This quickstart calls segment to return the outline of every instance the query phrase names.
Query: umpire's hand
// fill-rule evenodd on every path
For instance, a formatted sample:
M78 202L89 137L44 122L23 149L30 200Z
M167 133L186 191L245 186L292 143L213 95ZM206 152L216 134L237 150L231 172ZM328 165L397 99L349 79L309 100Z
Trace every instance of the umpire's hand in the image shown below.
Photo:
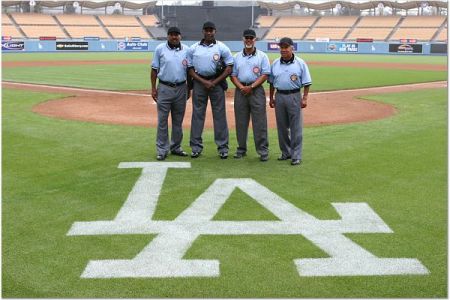
M154 101L157 102L158 93L156 88L152 88L151 94Z

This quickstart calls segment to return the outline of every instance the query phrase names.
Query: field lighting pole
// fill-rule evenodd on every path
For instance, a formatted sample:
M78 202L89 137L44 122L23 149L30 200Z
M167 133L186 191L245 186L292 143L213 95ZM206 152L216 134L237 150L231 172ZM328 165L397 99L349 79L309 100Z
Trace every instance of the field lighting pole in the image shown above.
M164 12L163 5L164 7L164 2L165 1L161 0L161 20L163 21L163 25L165 24L164 21Z
M251 3L251 27L255 26L254 25L254 0L252 0Z

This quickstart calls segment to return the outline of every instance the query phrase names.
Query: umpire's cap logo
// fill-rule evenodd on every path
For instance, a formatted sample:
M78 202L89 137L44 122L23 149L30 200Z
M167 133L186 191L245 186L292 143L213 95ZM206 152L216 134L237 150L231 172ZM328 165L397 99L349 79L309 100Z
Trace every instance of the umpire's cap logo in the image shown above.
M215 54L214 53L213 58L214 61L218 61L220 59L220 55L219 54Z

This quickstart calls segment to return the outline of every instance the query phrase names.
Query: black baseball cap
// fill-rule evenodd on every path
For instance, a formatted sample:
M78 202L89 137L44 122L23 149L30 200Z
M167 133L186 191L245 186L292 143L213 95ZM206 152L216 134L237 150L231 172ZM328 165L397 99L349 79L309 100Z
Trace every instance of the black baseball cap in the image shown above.
M245 31L244 29L243 35L244 37L249 36L253 37L254 39L256 36L256 32L254 30L250 29L246 29Z
M294 44L292 39L288 37L284 37L282 38L281 38L278 44L280 47L283 44L287 44L291 46L295 45Z
M208 21L203 24L203 29L209 28L216 29L216 27L214 23L210 21Z
M181 34L180 29L177 27L170 27L167 32L168 35L172 33L174 33Z

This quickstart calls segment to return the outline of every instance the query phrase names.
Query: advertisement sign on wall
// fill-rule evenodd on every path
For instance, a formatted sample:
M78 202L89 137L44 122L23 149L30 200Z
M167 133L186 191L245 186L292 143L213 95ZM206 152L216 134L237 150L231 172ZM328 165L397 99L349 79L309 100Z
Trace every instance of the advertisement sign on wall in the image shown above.
M2 41L2 51L22 51L25 49L24 46L24 42L22 41L15 42L13 41Z
M269 51L279 51L279 46L277 42L270 42L267 44L268 50ZM294 42L293 49L294 47L294 51L297 51L297 43Z
M430 52L433 53L447 53L447 44L431 44L431 47Z
M357 53L358 51L358 44L356 43L329 43L327 46L327 51L330 52L340 52L353 53Z
M88 50L88 42L56 42L56 50Z
M128 42L127 41L123 42L122 41L117 43L117 49L120 51L139 51L148 50L149 45L148 42L132 42L134 41Z
M389 52L394 53L422 53L422 44L389 44Z

